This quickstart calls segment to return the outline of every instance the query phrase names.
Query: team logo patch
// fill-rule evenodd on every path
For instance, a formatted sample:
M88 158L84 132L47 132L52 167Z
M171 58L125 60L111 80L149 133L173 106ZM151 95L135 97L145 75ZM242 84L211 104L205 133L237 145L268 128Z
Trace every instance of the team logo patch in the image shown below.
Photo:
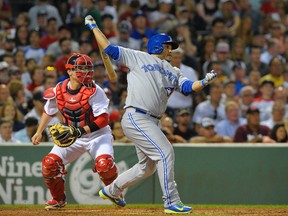
M77 101L72 97L68 100L73 103Z
M174 92L174 87L165 87L165 89L168 97L169 96Z

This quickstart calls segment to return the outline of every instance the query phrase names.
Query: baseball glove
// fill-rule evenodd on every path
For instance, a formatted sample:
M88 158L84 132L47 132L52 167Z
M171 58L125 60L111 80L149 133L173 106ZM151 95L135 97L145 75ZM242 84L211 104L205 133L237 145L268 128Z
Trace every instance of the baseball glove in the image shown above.
M49 127L50 135L52 138L55 144L60 147L67 147L73 144L75 141L79 136L79 132L76 127L75 127L72 125L67 126L60 123L57 123L50 126Z

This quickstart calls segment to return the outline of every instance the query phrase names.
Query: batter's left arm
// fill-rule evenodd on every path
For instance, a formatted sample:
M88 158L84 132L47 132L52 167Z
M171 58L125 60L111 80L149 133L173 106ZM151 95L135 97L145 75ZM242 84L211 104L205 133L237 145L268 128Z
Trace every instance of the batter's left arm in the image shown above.
M216 77L217 76L216 71L215 73L213 69L211 72L210 70L210 72L206 74L205 78L201 80L195 81L192 86L192 90L196 92L201 90L206 86L212 82Z
M216 77L216 74L213 69L211 72L207 73L204 79L196 81L186 80L184 81L181 88L181 92L185 95L187 95L193 92L197 92L201 90L206 86L212 82Z

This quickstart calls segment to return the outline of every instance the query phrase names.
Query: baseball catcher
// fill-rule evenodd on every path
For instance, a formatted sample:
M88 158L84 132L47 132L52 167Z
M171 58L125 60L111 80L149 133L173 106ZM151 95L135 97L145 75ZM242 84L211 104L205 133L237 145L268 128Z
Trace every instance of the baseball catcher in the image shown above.
M108 110L109 100L102 88L95 84L92 78L94 70L92 61L89 56L79 53L74 53L69 58L65 66L69 78L59 83L53 88L49 88L44 92L44 96L47 101L44 107L44 111L38 128L32 139L33 145L38 145L41 140L42 132L48 125L53 116L60 110L63 117L63 122L49 126L50 134L55 144L49 154L42 159L42 173L46 184L49 189L52 196L51 200L47 201L45 210L62 208L67 204L64 186L64 175L66 174L65 165L80 157L83 153L88 152L95 161L95 166L92 171L97 172L104 185L109 185L118 175L117 168L114 162L112 143L113 139L110 128L108 124Z

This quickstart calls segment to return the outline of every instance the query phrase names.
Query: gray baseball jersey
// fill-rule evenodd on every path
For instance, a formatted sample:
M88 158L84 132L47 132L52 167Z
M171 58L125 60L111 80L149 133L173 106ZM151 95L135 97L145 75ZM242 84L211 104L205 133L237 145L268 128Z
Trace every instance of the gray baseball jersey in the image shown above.
M171 66L171 64L165 60L162 60L154 56L152 56L147 53L142 52L124 48L121 47L121 56L120 63L126 65L130 70L127 76L128 86L128 93L126 101L126 107L132 106L140 108L144 110L149 111L156 116L161 116L165 112L167 105L168 98L173 92L175 90L179 91L181 83L189 78L184 77L180 70Z
M169 207L179 202L180 200L174 177L174 152L173 147L159 127L159 119L152 116L160 117L166 109L168 97L172 94L174 90L179 91L184 80L188 79L182 75L179 69L173 67L166 61L142 52L120 47L120 57L119 62L127 66L130 70L127 75L128 87L128 92L125 106L126 110L122 118L121 124L125 135L135 144L137 155L139 162L131 168L120 175L109 185L105 187L105 191L113 197L117 197L122 193L124 189L132 185L153 174L157 168L160 183L163 194L162 198L164 202L164 207ZM152 115L144 115L148 111Z

